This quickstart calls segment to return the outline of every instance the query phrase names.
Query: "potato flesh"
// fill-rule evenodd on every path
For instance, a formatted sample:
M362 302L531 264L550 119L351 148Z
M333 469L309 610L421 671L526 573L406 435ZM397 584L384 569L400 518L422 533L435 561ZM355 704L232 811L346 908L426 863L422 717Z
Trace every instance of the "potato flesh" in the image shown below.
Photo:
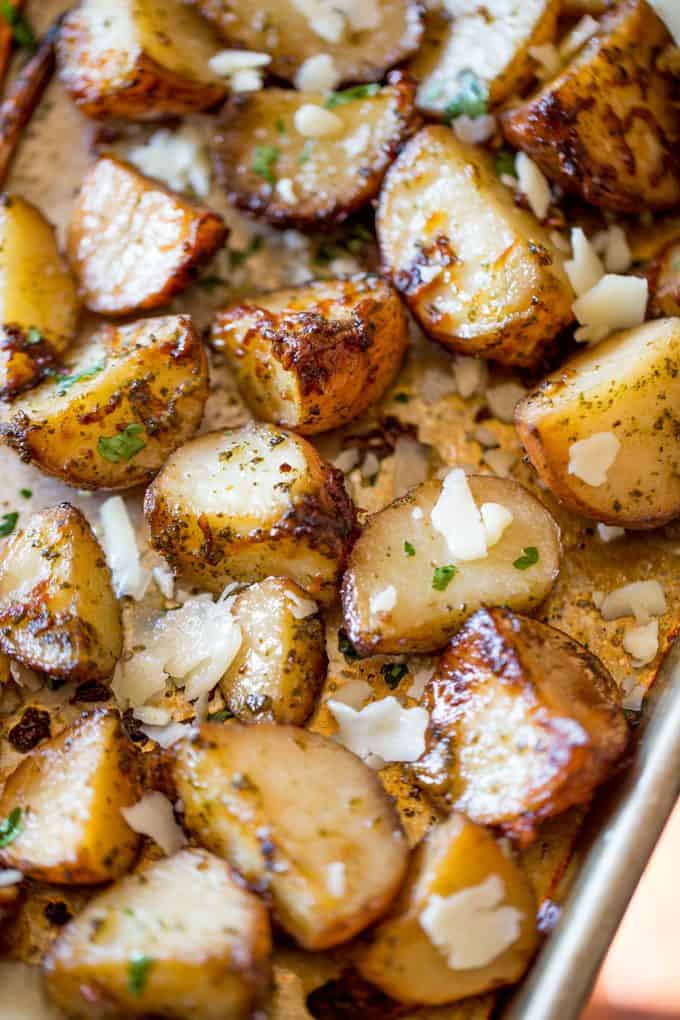
M16 808L21 809L21 830L17 838L0 852L0 860L5 867L17 869L31 878L56 883L83 885L107 882L125 873L132 863L139 845L139 835L131 830L121 815L121 809L134 803L140 794L132 747L122 730L117 715L99 712L73 724L57 737L43 744L21 761L6 783L0 802L0 818L6 818Z
M191 282L194 269L210 258L225 239L226 231L222 220L217 214L190 204L116 159L106 156L99 159L84 180L68 230L68 252L71 263L79 278L85 303L89 309L103 315L127 315L156 308L166 303Z
M612 336L570 360L516 407L516 423L522 444L543 481L568 508L601 522L629 528L650 528L663 524L680 513L680 456L676 448L675 413L680 397L680 381L675 370L680 352L680 318L653 321ZM602 484L594 487L569 471L571 444L599 433L613 433L622 445Z
M314 448L300 437L265 424L207 434L186 445L170 459L147 492L144 505L153 543L182 577L217 594L232 580L255 582L270 576L288 577L320 601L333 601L355 525L355 513L338 472L319 458Z
M513 365L537 365L557 332L572 320L573 295L562 266L562 256L556 251L547 232L530 213L515 206L512 192L498 180L489 157L479 147L464 145L448 127L435 126L423 129L409 142L389 172L381 193L376 223L384 264L426 333L453 350Z
M346 425L379 398L392 382L408 344L407 322L397 294L377 276L316 283L263 295L256 303L236 306L219 315L212 332L212 344L226 353L244 397L255 414L307 435Z
M417 779L438 802L452 806L480 824L500 827L524 844L534 838L538 822L590 799L596 786L607 778L627 743L627 725L618 703L618 688L599 660L565 634L542 623L501 610L479 610L449 644L426 691L425 702L431 714L424 755L414 767Z
M63 369L70 382L65 387L60 380L48 380L12 405L0 433L24 460L32 461L42 470L82 489L123 489L147 481L158 469L170 453L193 434L200 422L208 391L208 370L205 352L189 316L168 316L117 326L105 326L75 352ZM124 443L121 452L111 451L111 441L132 428L134 443Z
M535 922L536 905L528 880L516 863L504 853L491 834L460 814L454 813L431 831L413 855L404 888L390 916L373 930L367 946L359 951L357 966L361 975L396 1000L404 1003L439 1005L482 993L519 980L533 955L538 941ZM483 965L456 969L450 966L444 953L434 945L419 920L433 895L445 898L478 886L492 877L500 879L503 890L501 908L511 907L517 912L519 929L514 942Z
M310 714L316 694L324 678L326 661L324 631L313 604L302 590L290 581L278 578L270 578L249 587L236 598L232 611L241 628L242 642L239 651L220 684L226 703L235 716L243 721L270 720L280 723L302 724ZM310 609L312 614L302 617L298 615Z
M44 967L48 992L52 1001L71 1016L88 1019L97 1014L112 1017L165 1016L189 1020L246 1020L267 986L271 940L266 909L257 897L237 884L224 862L201 850L190 849L156 862L140 872L124 878L96 897L62 932L46 956ZM135 964L139 960L148 960L142 976L135 981Z
M108 677L123 649L119 607L111 585L111 576L100 546L82 514L67 503L32 514L24 529L14 534L4 548L0 566L0 647L4 653L30 667L52 675L80 681Z
M434 480L424 484L370 518L351 554L343 584L343 613L348 634L355 647L366 653L426 652L441 647L467 616L482 605L505 605L526 611L538 605L550 591L559 570L560 551L559 530L544 506L514 481L487 476L469 476L468 482L477 507L489 502L501 504L513 513L513 520L498 543L491 547L486 558L455 564L444 536L433 528L430 514L441 493L442 482ZM396 604L387 612L371 610L371 598L392 586L396 589ZM443 591L433 586L435 568L455 565L458 570ZM535 547L539 558L535 565L522 571L513 565L527 547ZM405 541L413 547L415 555L406 555Z
M346 941L384 912L401 883L406 866L407 845L397 817L377 778L365 764L328 738L293 727L265 723L252 727L206 724L193 744L183 740L173 748L175 760L173 772L179 796L184 800L186 825L200 842L229 861L247 880L265 886L271 895L277 920L305 949L322 949ZM341 865L341 888L334 886L329 868Z
M649 314L653 316L680 316L680 240L676 238L659 253L647 271L650 288Z

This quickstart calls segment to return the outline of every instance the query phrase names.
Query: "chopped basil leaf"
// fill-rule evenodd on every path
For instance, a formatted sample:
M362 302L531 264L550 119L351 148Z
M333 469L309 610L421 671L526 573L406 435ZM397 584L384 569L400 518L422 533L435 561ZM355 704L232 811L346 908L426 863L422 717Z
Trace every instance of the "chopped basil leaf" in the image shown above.
M254 173L262 178L273 187L276 183L277 178L274 169L280 154L280 150L274 146L264 145L255 147L253 152L252 169Z
M207 722L223 722L233 717L233 713L229 709L225 708L212 713L208 713L207 718Z
M454 565L447 565L435 568L432 580L432 586L435 590L444 591L448 586L458 571Z
M30 499L33 494L32 490L27 488L21 488L19 491L21 496L26 499Z
M349 662L355 661L361 657L359 655L351 643L345 630L341 628L338 633L338 649L340 653L344 655L345 659Z
M262 248L263 243L263 239L261 235L254 235L250 240L246 248L242 250L232 249L229 250L229 257L230 263L233 268L239 267L245 263L245 261Z
M515 152L507 148L502 148L496 153L495 168L497 176L508 175L516 177L515 162Z
M400 682L408 672L408 666L404 663L386 663L381 668L381 673L386 684L391 690L396 689Z
M0 822L0 848L4 848L14 841L20 834L23 828L21 819L22 811L20 807L16 807L11 811L7 817Z
M21 13L19 9L12 4L9 0L0 0L0 14L4 20L12 29L12 34L15 41L19 46L28 50L33 51L37 50L37 44L35 36L31 27Z
M143 955L139 955L128 961L128 990L131 995L138 997L142 992L147 982L149 971L153 962L151 958Z
M98 451L103 458L112 463L128 462L146 446L146 442L141 436L144 432L143 426L133 423L128 425L120 432L112 436L98 438Z
M26 339L27 343L31 344L35 344L39 343L43 340L43 336L41 332L37 327L32 326L28 328L26 335Z
M404 552L408 557L412 557L416 555L416 551L414 546L410 542L406 541L404 543Z
M19 517L19 512L8 512L0 516L0 537L4 537L10 535L14 530Z
M84 381L92 378L105 369L105 359L103 358L90 367L70 376L58 376L57 383L57 391L58 395L62 395L68 391L72 386L81 381Z
M324 103L326 109L331 110L339 106L358 100L374 96L380 91L381 86L377 83L359 85L337 92L331 92Z
M456 77L460 88L446 108L445 115L448 119L452 120L460 116L465 115L473 119L485 115L488 111L488 89L471 69L462 69Z
M525 547L523 550L523 555L514 561L514 567L519 570L525 570L536 564L539 560L539 553L537 547Z

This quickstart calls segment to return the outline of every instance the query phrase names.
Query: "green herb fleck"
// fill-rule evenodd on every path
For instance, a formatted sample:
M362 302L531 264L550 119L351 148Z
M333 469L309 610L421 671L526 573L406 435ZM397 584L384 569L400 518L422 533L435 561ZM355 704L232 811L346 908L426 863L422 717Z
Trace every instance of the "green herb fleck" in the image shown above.
M473 119L485 115L488 111L488 89L471 69L462 69L456 77L459 84L459 90L445 109L445 115L448 119L452 120L460 116L465 115Z
M31 344L35 344L39 343L43 340L43 336L41 332L37 327L32 326L28 328L26 335L26 339L27 343Z
M267 145L255 146L253 153L252 169L255 174L259 176L272 186L276 185L276 175L274 169L280 154L280 150L273 146Z
M508 175L516 177L515 162L515 152L507 148L502 148L496 153L495 168L497 176Z
M523 555L514 561L513 566L519 570L525 570L536 564L539 560L539 553L537 547L525 547L523 550Z
M67 682L65 678L58 677L52 676L48 676L46 682L47 688L51 691L56 691L62 688Z
M405 392L401 391L394 395L394 400L399 403L405 404L409 402L411 398L409 394Z
M264 242L262 235L254 235L250 240L246 248L242 250L232 249L229 250L229 257L231 268L237 268L243 265L249 258L260 250Z
M351 662L358 660L360 657L353 645L351 643L345 630L341 628L338 633L338 650L345 657L346 661Z
M307 162L311 157L314 146L314 139L307 139L304 144L298 161L299 164L303 164Z
M638 725L641 719L642 715L641 711L630 709L624 708L623 711L625 717L628 723L633 726Z
M5 537L11 534L15 529L19 516L19 512L9 512L0 516L0 537Z
M277 132L281 135L286 135L286 129L285 124L282 118L278 118L276 121L276 126Z
M21 13L19 9L12 4L9 0L0 0L0 14L5 21L12 29L12 34L14 39L19 46L28 50L33 51L37 50L37 44L35 36L31 27Z
M432 580L432 588L438 591L444 591L448 586L458 571L456 566L452 565L447 565L435 568Z
M211 293L217 288L227 286L228 281L214 274L209 274L197 281L197 286Z
M395 690L401 681L408 672L408 666L404 663L386 663L381 668L381 673L386 684L391 690Z
M416 551L414 546L408 541L404 541L404 552L408 557L412 557L416 555Z
M112 463L118 463L130 461L135 456L146 446L146 441L141 437L144 433L143 427L135 422L126 426L123 430L112 436L101 436L98 441L98 451L103 458Z
M72 386L81 381L84 381L92 378L105 369L105 359L103 358L90 367L72 375L64 376L58 376L57 385L57 391L58 395L62 395L68 391Z
M221 723L233 717L233 713L228 709L223 707L223 709L207 714L207 722L216 722Z
M20 807L15 807L4 820L0 821L0 848L4 848L14 841L19 836L23 829L22 819L21 821L22 811Z
M146 985L149 973L153 960L145 955L137 955L128 962L128 980L127 984L129 993L136 997L140 996Z
M338 92L331 92L324 103L324 107L329 110L332 110L339 106L358 100L374 96L380 91L380 85L376 83L358 85Z
M21 488L19 491L21 496L26 499L30 499L33 494L32 490L28 488Z

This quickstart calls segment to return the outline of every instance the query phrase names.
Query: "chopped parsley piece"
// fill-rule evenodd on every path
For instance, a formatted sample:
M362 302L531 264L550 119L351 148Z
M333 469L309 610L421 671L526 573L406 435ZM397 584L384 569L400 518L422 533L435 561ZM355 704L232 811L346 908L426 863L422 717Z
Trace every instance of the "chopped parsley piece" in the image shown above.
M9 512L0 516L0 537L4 537L10 535L15 529L19 516L19 512Z
M444 591L448 586L458 571L456 566L452 565L447 565L435 568L432 580L432 587L438 591Z
M0 0L0 14L4 20L12 29L12 34L15 41L19 46L30 51L34 51L38 48L35 36L31 27L21 13L19 9L12 4L9 0Z
M66 684L67 680L63 678L52 676L48 676L46 682L47 688L51 691L56 691L62 688Z
M232 268L236 268L242 266L251 256L255 254L261 249L264 242L261 235L254 235L244 250L229 249L229 258Z
M525 570L536 564L539 560L539 553L537 547L525 547L523 550L523 555L514 561L513 566L519 570Z
M409 402L411 398L409 394L405 392L401 391L394 395L394 400L399 403L405 404Z
M500 177L504 175L508 175L516 177L515 162L515 152L507 148L501 148L496 155L495 166L496 174Z
M278 133L282 135L286 135L286 129L285 124L282 118L278 118L276 121L276 128Z
M472 70L463 68L457 75L459 90L447 106L444 115L451 120L463 115L467 116L473 119L485 115L488 111L488 89Z
M223 708L223 709L207 714L207 721L212 722L223 722L233 717L233 713L227 708Z
M274 146L266 145L255 146L253 153L252 169L255 174L259 176L272 186L276 185L277 178L274 169L280 154L280 150Z
M33 494L32 490L28 488L21 488L19 491L21 496L26 499L30 499Z
M351 662L358 660L360 657L353 645L351 643L345 630L341 628L338 633L338 650L345 657L346 661Z
M338 92L331 92L324 103L324 107L329 110L332 110L339 106L358 100L374 96L380 91L381 86L377 83L370 83L355 86Z
M140 996L145 987L153 960L145 955L137 955L128 962L128 979L127 984L129 993L136 997Z
M146 441L140 436L145 432L141 424L133 423L126 426L123 430L112 436L107 437L103 436L98 439L98 451L103 458L112 463L118 463L130 461L135 456L146 446Z
M408 541L404 541L404 552L408 557L412 557L416 555L416 551L414 546Z
M39 343L43 340L43 336L41 332L37 327L32 326L28 328L26 335L26 339L27 343L31 344L35 344Z
M304 144L298 161L299 164L303 164L307 162L311 157L312 152L314 147L314 139L307 139Z
M20 834L23 828L21 817L22 813L21 807L16 807L11 811L7 817L0 822L0 848L4 848L14 841Z
M58 376L57 387L57 391L58 395L63 395L75 384L92 378L101 372L105 367L105 359L103 358L90 367L70 376Z
M385 682L389 689L394 690L408 673L408 666L404 663L386 663L381 668L381 673Z

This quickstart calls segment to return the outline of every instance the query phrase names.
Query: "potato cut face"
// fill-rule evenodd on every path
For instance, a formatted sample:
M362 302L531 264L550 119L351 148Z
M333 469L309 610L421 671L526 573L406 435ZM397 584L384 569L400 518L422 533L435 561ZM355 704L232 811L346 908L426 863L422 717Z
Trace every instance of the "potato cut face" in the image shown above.
M680 464L675 427L675 412L680 396L677 366L680 355L680 318L652 321L612 336L570 360L517 405L516 423L520 438L536 470L558 499L571 509L602 522L629 528L649 528L661 525L680 513ZM604 463L587 460L588 447L574 446L597 436L608 438L612 450Z
M663 23L644 0L626 0L602 19L600 30L560 74L522 104L508 110L501 118L503 133L513 145L526 151L549 177L566 189L599 206L632 213L643 207L666 208L680 201L680 176L677 148L680 137L680 115L673 97L673 79L656 70L657 56L672 41Z
M536 62L529 53L530 47L554 41L560 5L559 0L525 0L521 5L509 0L497 0L484 4L471 0L456 6L456 17L448 19L439 12L428 12L425 22L425 38L420 50L409 66L410 71L418 81L417 106L428 115L441 116L449 110L458 110L470 81L471 68L481 94L494 107L534 78Z
M55 738L37 748L23 759L7 781L0 802L0 818L9 817L13 812L20 811L18 836L0 852L0 860L5 867L18 869L31 878L66 885L97 884L113 880L128 870L137 852L140 838L124 821L120 809L134 803L140 796L134 748L125 735L117 715L99 711L92 715L79 719Z
M189 316L167 316L119 326L104 326L76 351L56 379L50 379L11 405L0 431L5 441L26 461L76 487L88 489L123 489L149 480L173 450L192 435L200 423L208 391L208 372L205 352Z
M306 60L321 53L330 55L342 82L364 82L382 78L385 72L415 51L421 38L422 28L419 7L410 0L370 0L362 5L341 1L333 6L318 4L311 0L264 0L255 10L244 0L192 0L200 11L215 24L229 45L270 54L272 59L268 68L274 75L292 81L300 67Z
M179 0L86 0L67 15L60 32L58 51L61 78L69 94L84 113L95 118L117 117L140 120L153 119L163 115L181 115L213 106L225 96L225 85L210 71L209 61L219 49L219 40L207 24L189 7Z
M333 601L349 547L355 532L355 510L345 491L341 473L321 459L312 445L302 438L270 425L254 424L242 428L209 433L185 445L172 456L147 491L144 505L152 542L182 578L219 594L230 581L255 582L270 576L288 577L321 602Z
M226 863L200 849L188 849L156 862L137 873L125 877L94 898L58 937L45 958L44 971L50 999L71 1016L88 1020L94 1015L120 1018L150 1016L170 1016L183 1020L247 1020L268 984L271 937L265 904L235 881Z
M680 239L676 239L661 250L652 262L646 272L650 288L650 298L649 311L652 316L680 316Z
M343 583L342 598L345 625L352 644L365 654L431 651L441 647L467 616L483 605L506 605L514 609L529 610L539 605L550 591L559 571L560 551L559 531L551 515L535 497L514 481L488 476L468 476L469 487L478 509L487 503L499 504L512 514L512 521L484 558L463 562L452 556L446 537L432 525L432 512L442 493L442 482L436 479L421 485L370 518L351 553Z
M431 713L425 753L414 768L417 779L439 802L456 808L478 823L501 828L524 844L534 839L537 823L574 805L589 801L596 786L606 779L624 751L629 730L619 705L619 689L601 662L567 635L543 623L502 610L479 610L450 642L426 691L425 703Z
M185 823L202 844L229 861L247 880L269 890L278 922L306 949L323 949L348 940L386 911L404 876L407 860L407 844L397 816L377 777L363 762L330 739L295 727L264 723L248 727L231 723L204 725L194 742L182 741L174 746L174 777L185 806Z
M324 629L316 605L297 584L282 578L269 578L250 586L236 597L232 612L240 626L242 638L240 649L220 684L226 703L233 714L242 721L251 722L264 720L282 723L302 724L311 712L316 695L324 679L326 662Z
M103 315L126 315L163 306L192 281L196 268L206 262L225 241L226 229L221 217L207 209L192 205L117 159L105 155L97 160L85 178L70 222L68 234L68 256L79 280L85 303L89 309Z
M439 1005L488 991L520 979L537 947L536 906L528 879L513 859L505 854L490 832L456 812L430 832L412 856L406 883L390 915L370 934L367 946L359 951L357 966L362 976L399 1002Z
M108 677L123 649L119 607L111 585L111 575L100 546L81 512L67 503L58 506L37 512L30 517L24 529L13 534L3 549L0 561L0 647L5 654L29 667L52 675L80 681Z
M404 140L415 131L414 86L405 76L395 72L383 89L373 85L360 86L349 94L357 96L347 102L348 92L333 95L343 97L330 111L338 120L337 132L320 138L301 134L296 128L296 113L306 106L322 107L333 100L322 95L272 88L235 98L227 104L214 140L214 155L218 173L231 203L278 226L301 226L342 221L376 196L385 173Z
M54 367L55 357L63 353L70 343L76 331L79 309L75 280L59 251L54 229L37 208L18 196L6 196L0 204L0 399L10 398L39 381L47 370Z
M237 305L218 315L212 334L212 345L225 352L242 392L252 411L259 417L293 429L302 434L314 434L349 423L383 395L396 374L409 341L406 318L399 298L391 286L374 275L346 280L323 281L258 296L256 302Z
M515 206L512 192L498 180L489 156L478 147L463 145L448 127L438 126L424 128L409 142L389 172L381 193L376 223L384 265L427 334L451 349L512 365L538 365L555 335L572 320L573 295L562 266L562 256L556 251L546 231L530 213Z

